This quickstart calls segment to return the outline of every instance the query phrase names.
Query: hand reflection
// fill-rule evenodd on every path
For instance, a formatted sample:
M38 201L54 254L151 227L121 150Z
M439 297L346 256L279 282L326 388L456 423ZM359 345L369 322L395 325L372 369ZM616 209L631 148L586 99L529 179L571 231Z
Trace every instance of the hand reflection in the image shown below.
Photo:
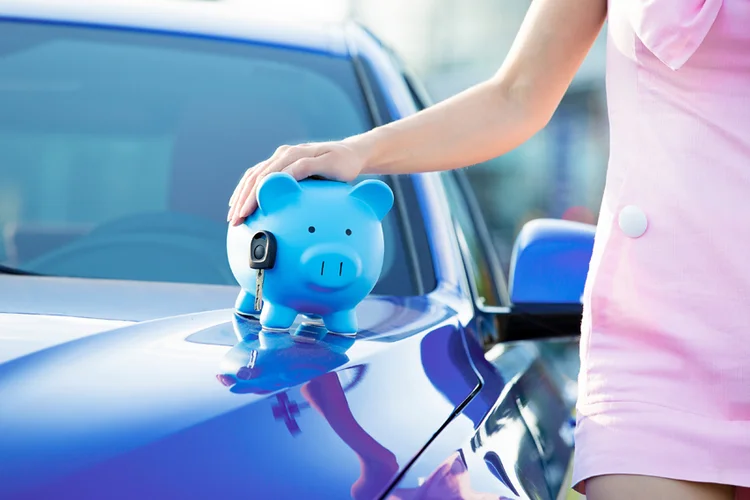
M359 478L354 484L351 489L352 498L356 500L375 498L395 475L399 469L395 455L380 444L357 423L350 409L337 373L328 373L305 384L301 391L303 396L326 420L334 431L356 454L360 462L361 473Z
M359 500L378 498L384 489L396 475L399 470L396 456L379 443L360 426L353 416L337 373L333 372L314 379L304 385L301 392L306 401L322 415L342 441L354 451L360 462L360 476L351 489L352 499ZM462 455L457 451L438 467L422 485L416 488L400 488L389 495L388 500L511 500L497 495L474 491L471 486L469 473Z

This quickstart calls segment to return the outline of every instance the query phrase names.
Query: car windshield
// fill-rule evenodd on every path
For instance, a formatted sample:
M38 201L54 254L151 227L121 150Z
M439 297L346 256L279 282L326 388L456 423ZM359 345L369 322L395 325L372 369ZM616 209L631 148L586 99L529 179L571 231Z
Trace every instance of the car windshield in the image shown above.
M236 285L226 260L227 202L243 171L271 155L280 144L334 139L365 131L373 125L351 60L343 57L260 44L124 30L4 21L0 30L0 264L40 274L77 277L229 285ZM396 208L385 219L386 253L383 274L374 292L393 295L410 295L414 291Z

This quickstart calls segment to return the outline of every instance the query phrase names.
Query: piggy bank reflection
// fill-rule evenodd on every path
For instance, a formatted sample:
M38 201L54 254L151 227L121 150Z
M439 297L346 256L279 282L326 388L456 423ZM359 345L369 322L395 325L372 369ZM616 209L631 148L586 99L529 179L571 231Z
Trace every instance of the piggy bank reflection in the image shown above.
M248 315L256 314L255 295L257 271L250 267L251 243L254 235L261 230L271 233L275 240L276 253L273 267L264 271L260 324L267 329L289 329L299 313L321 318L329 332L345 335L355 335L358 329L355 308L373 289L381 274L384 256L384 239L382 221L393 205L394 197L390 187L382 181L369 179L352 186L346 183L326 180L308 179L299 182L287 173L274 173L265 177L257 191L258 209L240 225L228 227L227 250L230 267L242 290L235 304L238 313Z
M221 365L221 372L217 377L222 384L230 388L231 392L242 393L268 394L283 389L299 385L331 372L347 363L349 359L346 353L356 340L352 338L326 335L326 330L319 326L302 323L297 326L294 335L286 335L258 328L250 321L236 318L234 322L235 330L243 339L226 354Z

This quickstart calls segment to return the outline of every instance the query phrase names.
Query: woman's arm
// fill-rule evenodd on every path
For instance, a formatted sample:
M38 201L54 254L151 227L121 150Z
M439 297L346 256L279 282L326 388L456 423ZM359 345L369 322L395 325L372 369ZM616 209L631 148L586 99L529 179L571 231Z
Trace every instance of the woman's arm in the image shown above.
M314 174L345 181L351 180L361 173L394 174L446 170L473 165L501 155L517 147L536 133L548 123L605 21L607 0L533 0L515 40L502 66L493 77L437 104L408 117L340 141L280 147L272 157L248 170L232 196L228 218L236 225L256 209L255 190L257 183L268 173L285 170L299 180Z
M606 0L534 0L503 65L492 78L414 115L347 140L354 147L365 151L364 171L368 173L400 173L454 169L482 162L501 155L522 144L547 124L602 27L606 14Z

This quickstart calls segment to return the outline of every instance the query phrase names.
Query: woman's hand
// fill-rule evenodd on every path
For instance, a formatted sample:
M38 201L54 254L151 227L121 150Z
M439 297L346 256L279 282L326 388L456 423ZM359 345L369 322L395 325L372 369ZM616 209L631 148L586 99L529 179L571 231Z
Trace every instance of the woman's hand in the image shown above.
M271 157L247 170L235 189L229 203L228 221L233 225L239 225L247 217L257 209L256 189L259 184L266 175L275 172L285 172L300 180L314 175L345 182L353 181L362 171L365 161L364 154L353 144L355 143L343 141L314 143L279 147Z

